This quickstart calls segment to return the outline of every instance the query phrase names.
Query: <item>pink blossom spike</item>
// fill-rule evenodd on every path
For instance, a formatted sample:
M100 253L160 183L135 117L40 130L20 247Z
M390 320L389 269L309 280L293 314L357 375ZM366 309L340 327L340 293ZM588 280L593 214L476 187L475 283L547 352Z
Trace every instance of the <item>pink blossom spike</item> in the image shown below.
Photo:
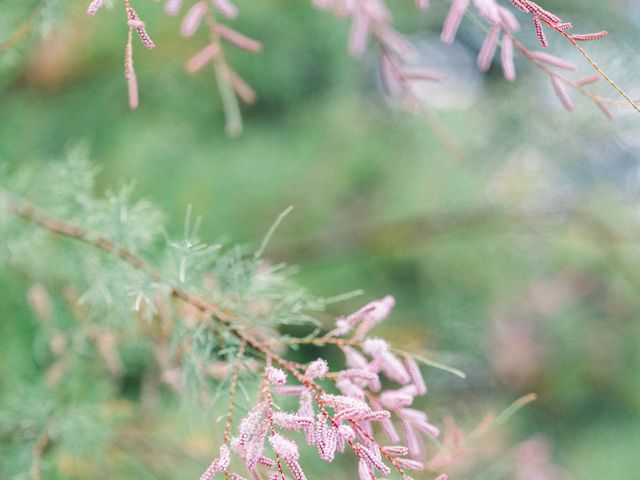
M87 9L87 14L90 16L95 16L97 12L106 2L106 0L93 0L89 5Z
M516 73L514 61L514 51L513 40L511 36L505 33L502 38L501 62L503 70L503 74L506 80L510 81L514 81L516 78Z
M356 452L358 456L366 461L373 467L382 473L386 475L390 474L390 468L383 463L376 454L375 454L369 449L360 443L356 444Z
M383 406L391 410L395 410L407 407L413 403L414 397L404 392L396 390L387 390L380 395L379 399Z
M358 465L358 470L359 480L370 480L375 479L375 475L372 468L371 464L364 459L360 458Z
M364 13L356 13L354 15L349 36L349 42L348 42L350 54L356 57L361 57L364 53L366 49L369 32L369 21L367 17Z
M576 85L582 86L590 84L597 82L602 78L599 74L594 74L584 77L583 77L575 81Z
M416 0L416 7L421 10L426 10L428 9L430 5L430 1L428 0Z
M336 386L340 391L343 395L347 396L361 400L365 400L365 394L364 390L353 383L349 380L344 378L336 381Z
M530 57L550 65L566 70L571 71L575 71L578 67L574 64L560 58L543 52L538 52L534 51L529 53Z
M261 43L244 35L237 31L225 25L219 24L216 27L217 33L223 38L241 49L254 53L259 52L262 48Z
M553 88L557 96L560 100L566 110L570 111L574 111L574 106L572 101L566 89L562 83L557 77L552 75L550 78Z
M211 480L216 472L225 472L228 470L230 463L230 453L228 448L225 444L220 447L220 453L218 459L215 459L203 474L200 478L200 480Z
M540 19L537 15L533 15L533 20L534 28L539 41L543 48L548 48L549 45L545 34Z
M427 394L427 387L419 367L417 363L414 359L410 357L405 357L405 366L411 378L411 380L416 389L417 395L421 396Z
M353 369L362 369L366 370L368 366L368 363L365 357L354 349L351 347L347 346L342 348L345 355L346 365Z
M273 388L273 392L283 395L294 396L299 396L306 390L304 386L300 385L291 385L287 386L276 386Z
M287 377L286 373L282 370L278 368L270 367L267 373L267 378L271 384L276 385L282 386L286 383Z
M453 0L451 7L444 23L441 38L444 43L453 43L463 17L469 5L470 0Z
M382 449L385 453L391 456L404 456L408 455L409 451L408 448L402 445L394 445L390 446L383 446Z
M280 456L289 468L295 480L306 480L306 477L298 462L299 454L297 445L292 441L277 433L268 438L271 444L275 453Z
M518 31L520 27L519 23L517 19L513 13L509 10L503 7L499 7L499 13L501 21L502 26L507 29L510 33L514 33Z
M411 425L407 420L403 419L401 422L402 427L405 438L405 442L410 454L415 458L419 457L421 454L421 446L420 442L413 429Z
M485 72L489 70L497 47L497 42L499 35L499 29L495 26L486 34L484 41L477 58L477 65L480 70Z
M183 0L168 0L165 2L164 9L165 13L170 16L174 16L178 14L182 6L183 2Z
M324 378L328 372L328 365L326 360L319 358L309 364L305 372L305 377L310 379L319 378Z
M192 6L186 13L180 26L180 32L183 37L189 37L195 34L200 25L203 18L207 10L207 4L203 1L199 1Z
M275 468L277 465L276 461L270 458L263 456L261 456L258 460L258 464L264 466L268 468Z
M362 386L368 385L372 391L379 391L381 387L380 380L376 373L363 369L355 368L344 370L338 373L338 380L350 380L359 385Z
M213 0L213 4L215 7L221 14L230 19L236 18L238 14L238 10L236 6L229 0Z
M299 452L298 447L294 442L281 435L276 433L269 437L269 441L273 448L274 452L278 454L284 461L298 460L299 456Z
M447 474L441 474L434 480L448 480L448 478L449 478Z
M559 30L563 32L570 30L574 27L573 26L570 22L565 22L561 23L557 23L553 25L555 29Z
M194 74L204 67L207 63L216 58L220 53L220 48L218 44L210 44L204 48L197 53L188 60L185 66L185 70L190 74Z
M298 411L298 415L305 417L309 417L313 418L314 414L314 410L312 394L307 389L300 395L300 399ZM313 425L304 429L306 442L309 446L315 444L315 430Z
M609 35L607 31L601 31L597 32L588 34L575 34L570 36L571 39L577 42L592 41L602 39Z
M272 415L273 422L281 428L288 430L300 430L311 427L315 424L312 417L299 416L299 415L283 412L277 412Z
M128 23L130 27L135 29L141 41L146 48L151 49L155 47L154 43L148 34L146 30L144 22L141 21L133 8L127 6Z
M401 384L405 384L409 383L410 379L409 375L400 360L390 352L384 352L380 357L382 370L389 379Z
M397 464L403 468L410 470L419 471L423 470L424 469L424 465L422 462L411 459L398 459Z

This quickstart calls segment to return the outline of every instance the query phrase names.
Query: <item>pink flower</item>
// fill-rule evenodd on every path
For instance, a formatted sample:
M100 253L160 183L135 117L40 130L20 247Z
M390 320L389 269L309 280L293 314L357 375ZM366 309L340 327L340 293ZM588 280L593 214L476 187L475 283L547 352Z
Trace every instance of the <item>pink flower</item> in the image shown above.
M305 376L310 379L321 378L325 377L328 372L328 365L326 360L319 358L309 364L305 372Z
M287 377L286 373L282 370L278 368L270 367L267 373L267 377L271 384L276 385L285 385Z

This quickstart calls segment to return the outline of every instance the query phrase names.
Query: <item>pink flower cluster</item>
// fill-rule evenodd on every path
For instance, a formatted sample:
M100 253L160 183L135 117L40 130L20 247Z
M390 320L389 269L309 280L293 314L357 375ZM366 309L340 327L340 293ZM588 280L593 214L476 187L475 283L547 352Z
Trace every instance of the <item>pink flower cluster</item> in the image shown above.
M347 47L353 56L362 57L370 43L375 43L380 51L380 65L382 81L388 94L403 98L405 107L421 108L416 91L420 82L441 80L437 73L421 68L411 67L415 62L416 52L411 41L392 26L392 16L385 0L311 0L316 9L333 12L337 17L349 19L351 25ZM477 57L477 65L482 72L489 70L499 47L503 76L510 82L516 79L514 56L517 51L548 75L554 90L566 109L573 110L573 105L567 91L567 86L590 99L607 115L611 116L608 106L616 102L591 92L584 87L599 77L592 76L574 80L561 75L549 67L572 70L576 67L561 59L539 52L530 51L513 36L521 28L512 11L495 0L453 0L443 26L441 38L444 43L453 43L463 18L471 6L488 24L488 30ZM186 62L186 72L195 73L211 62L214 67L229 126L232 130L242 129L237 98L249 104L257 99L254 90L226 61L224 47L227 43L250 52L260 52L262 44L221 22L236 19L239 10L231 0L189 0L190 6L183 0L165 0L165 12L171 16L177 15L184 6L185 12L180 27L181 36L192 37L203 24L208 32L209 42ZM534 29L541 45L545 48L549 45L544 29L545 25L559 33L580 50L602 78L606 76L577 43L601 39L607 35L606 31L584 34L568 34L573 25L544 9L532 0L509 0L514 7L531 15ZM130 0L123 0L126 9L129 28L129 37L125 58L125 73L129 90L130 107L136 108L138 104L137 80L133 67L131 35L134 29L146 48L153 48L154 44L132 6ZM86 13L93 17L107 0L91 0ZM426 10L429 6L429 0L416 0L417 9ZM634 102L617 88L634 107Z
M385 476L396 470L406 480L411 480L406 471L422 470L424 457L423 436L438 437L439 429L430 423L425 413L412 407L415 397L427 394L427 388L418 366L411 357L399 358L385 340L368 337L370 330L389 315L396 301L389 296L373 302L348 317L338 319L334 330L318 340L321 344L337 344L345 356L345 369L330 373L328 363L322 358L303 366L273 357L284 369L273 368L269 358L265 369L263 387L257 404L239 423L236 435L230 439L229 446L223 445L219 456L204 473L200 480L210 480L216 472L230 473L229 450L239 459L250 476L254 478L285 479L284 466L296 480L305 480L306 476L300 464L297 435L324 461L331 462L339 454L350 452L358 459L359 480L373 480L379 475ZM271 395L296 397L298 406L296 411L276 411ZM292 376L296 382L287 384L287 376ZM242 479L239 474L231 478Z

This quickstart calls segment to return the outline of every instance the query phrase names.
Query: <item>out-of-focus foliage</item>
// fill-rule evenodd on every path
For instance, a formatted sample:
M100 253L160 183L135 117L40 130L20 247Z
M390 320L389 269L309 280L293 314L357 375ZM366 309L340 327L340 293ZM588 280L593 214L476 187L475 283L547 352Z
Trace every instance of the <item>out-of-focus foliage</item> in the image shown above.
M117 186L122 179L136 183L136 191L167 212L168 231L181 233L187 205L205 219L199 237L212 240L226 234L236 242L257 244L280 211L293 204L294 210L277 234L266 256L303 266L297 281L322 296L363 288L372 298L389 292L397 297L399 313L386 332L407 350L425 351L468 372L467 381L433 373L429 407L435 420L451 413L465 430L471 430L486 409L499 409L521 394L537 391L540 401L517 414L496 442L508 458L516 443L541 433L549 440L555 461L581 480L609 478L635 480L640 437L640 344L638 174L639 122L631 112L610 123L591 105L580 102L575 113L564 113L542 75L522 63L516 84L505 84L496 68L483 78L471 67L482 36L468 23L453 48L439 46L431 18L442 18L447 2L433 2L433 11L423 17L400 5L398 25L426 44L425 67L440 66L439 57L449 54L469 69L461 91L443 85L445 99L465 97L464 107L443 101L426 116L412 117L397 112L381 95L373 52L358 64L343 51L348 27L298 1L240 2L242 30L264 42L264 52L257 58L236 51L233 62L259 92L259 103L245 110L246 132L239 140L227 140L211 76L204 71L193 78L182 73L182 62L198 49L198 42L176 39L177 20L165 18L151 2L139 6L158 46L153 52L136 51L142 108L132 114L127 107L120 65L126 32L120 12L105 10L97 20L84 17L86 2L74 0L55 7L62 12L43 38L40 26L9 52L0 53L0 175L42 170L83 143L99 166L98 189L112 188L115 203L128 191ZM22 248L47 236L34 228L19 229L29 243L12 241L12 260L25 268L0 270L0 405L0 437L22 428L24 444L0 444L0 472L11 472L26 459L49 417L58 419L56 430L74 432L73 439L46 467L63 479L96 476L155 478L197 477L212 452L211 419L220 414L179 407L169 394L146 405L144 345L125 351L124 364L134 374L112 381L94 374L99 363L94 350L58 393L82 400L83 408L52 413L47 390L40 386L42 372L50 363L46 342L36 335L38 323L27 302L27 292L37 280L62 290L59 278L72 280L87 252L64 245L64 256L54 249L43 263ZM639 66L635 49L640 32L640 13L634 1L547 1L550 10L568 13L587 30L605 28L611 37L587 48L604 68L637 96ZM30 15L32 5L6 0L0 4L0 42ZM28 189L33 199L48 198L61 183L88 182L77 176L65 180L52 174ZM505 479L504 463L493 456L482 469L472 469L456 478ZM32 425L13 425L14 409L34 411ZM55 313L73 330L76 320L61 299ZM138 211L143 225L157 218L144 206ZM108 446L109 458L94 458L99 444ZM353 302L332 308L337 313L349 312ZM559 41L551 49L572 56ZM122 233L136 236L138 222ZM83 205L81 197L59 205ZM65 189L79 195L85 188Z

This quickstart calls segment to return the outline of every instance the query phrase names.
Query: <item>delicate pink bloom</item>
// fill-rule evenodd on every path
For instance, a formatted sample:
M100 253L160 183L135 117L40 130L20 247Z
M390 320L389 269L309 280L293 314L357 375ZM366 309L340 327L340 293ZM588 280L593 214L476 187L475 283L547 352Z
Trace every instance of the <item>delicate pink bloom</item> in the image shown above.
M412 383L415 387L417 395L425 395L427 392L427 388L422 375L419 367L417 363L414 359L410 357L405 357L405 366L411 378Z
M571 39L577 42L592 41L602 39L609 35L607 31L601 31L597 32L588 34L577 34L571 35Z
M345 346L343 349L347 366L353 369L359 369L366 370L368 366L368 362L364 356L351 347Z
M106 0L93 0L89 5L87 9L87 14L90 16L94 16L97 12L106 2Z
M310 363L307 368L305 372L305 376L310 379L319 378L324 378L328 372L328 366L327 361L319 357L318 359Z
M389 409L394 410L404 408L409 406L413 403L414 397L406 392L398 390L387 390L380 395L379 399L383 406Z
M279 434L275 434L269 437L269 441L273 448L275 453L279 455L285 462L292 461L299 460L299 452L298 447L296 443Z
M155 47L154 43L148 34L145 28L144 22L141 21L133 8L129 7L127 9L128 22L130 27L135 29L141 41L146 48L151 49Z
M401 423L402 427L405 438L405 443L410 453L414 457L419 457L421 454L421 444L411 425L412 424L408 421L402 418Z
M333 461L337 445L337 430L333 424L327 424L326 420L322 414L318 412L316 420L316 428L315 433L316 445L319 457L323 460L330 462Z
M237 46L237 47L250 52L256 52L260 51L262 47L261 43L244 35L237 31L225 25L219 24L216 27L217 32L221 37Z
M373 467L378 470L382 473L386 475L390 474L390 469L380 460L379 456L372 452L370 449L359 443L356 446L356 452L359 457L369 463ZM372 448L378 449L375 445Z
M201 69L205 65L210 61L217 57L220 53L220 46L217 44L210 44L201 50L188 60L185 66L186 71L191 74L195 73Z
M406 420L410 422L414 428L430 436L435 437L439 436L440 432L438 428L428 422L427 415L423 412L413 409L409 408L405 408L401 410L401 414L404 420Z
M356 385L348 379L343 378L336 381L336 386L340 391L343 395L361 400L364 400L366 395L363 389Z
M299 396L305 391L305 387L301 385L290 385L288 386L275 386L272 390L276 393L284 395Z
M258 464L264 466L268 468L274 468L277 464L273 459L263 456L261 456L258 460Z
M238 10L236 6L229 0L212 0L215 7L220 13L226 17L231 19L235 18L238 14Z
M503 7L499 7L499 12L500 16L501 24L508 32L514 33L518 31L520 27L519 23L516 18L514 14L509 10Z
M576 65L570 62L564 60L555 56L542 52L532 51L534 52L529 52L529 56L534 59L565 70L574 71L577 69Z
M550 78L553 88L557 96L560 100L566 110L570 111L574 110L574 106L572 101L565 87L559 79L555 76L551 74Z
M358 324L360 324L357 334L357 337L361 338L376 325L387 318L395 305L395 299L391 296L387 296L379 300L375 300L369 303L354 313L343 319L345 325L340 329L342 334L347 333Z
M580 86L591 84L597 82L601 79L600 75L596 74L592 74L592 75L587 76L579 79L575 81L576 84Z
M402 467L410 470L419 471L424 469L424 464L421 462L411 459L398 459L397 461L398 465Z
M448 475L445 474L441 474L437 476L435 480L448 480Z
M545 34L540 19L537 15L533 15L533 20L534 28L539 41L543 48L548 48L549 45Z
M376 371L382 370L389 379L401 384L406 384L410 382L410 377L400 360L389 351L389 347L387 343L380 339L368 339L363 344L363 350L374 358L374 362L370 367Z
M488 71L491 65L497 46L497 42L499 35L499 29L496 27L490 29L485 38L482 46L478 55L477 62L478 68L482 71Z
M386 454L393 456L404 456L408 455L409 451L408 448L402 445L394 445L390 446L383 446L382 449Z
M164 10L167 15L173 16L177 15L177 14L181 8L183 3L183 0L167 0L165 3Z
M180 32L183 37L190 37L196 33L207 10L207 5L203 0L196 3L188 10L183 19L180 26Z
M360 458L358 465L358 470L359 480L370 480L375 479L375 476L371 463L362 458Z
M416 0L416 4L417 8L422 10L426 10L428 9L430 4L429 0Z
M362 12L354 14L350 32L348 46L349 44L349 52L354 56L358 57L362 56L366 49L367 41L369 34L369 20Z
M314 414L314 410L312 394L308 390L304 390L300 395L300 399L298 411L298 415L305 417L309 417L313 418ZM311 426L304 429L307 444L311 445L315 443L315 429Z
M506 80L510 81L514 81L516 78L516 72L514 62L514 58L513 41L512 37L508 34L504 34L502 39L501 61L503 70L503 74Z
M287 377L286 373L282 370L278 368L270 367L267 373L267 378L271 384L276 385L282 386L286 383Z
M377 374L368 370L359 368L354 368L340 371L337 376L338 380L348 380L352 381L361 387L368 386L372 391L376 391L380 390L381 386L379 378Z
M389 346L387 342L383 340L378 338L368 339L363 342L363 348L364 352L375 358L380 356L389 350Z
M311 417L302 416L285 412L277 412L273 414L272 418L275 424L284 429L289 430L299 430L311 427L313 427L314 423L313 418Z
M225 472L228 470L230 463L230 453L228 448L226 445L222 445L220 448L219 458L214 460L200 478L200 480L211 480L216 472Z
M323 402L337 410L341 410L351 408L363 410L370 410L369 406L362 401L352 398L341 395L325 394L322 397Z
M465 12L469 5L470 0L453 0L453 1L448 14L445 20L441 36L441 40L445 43L452 43L454 40Z
M287 465L291 471L295 480L307 480L298 462L299 454L297 445L292 441L279 434L275 434L268 438L275 453L280 456Z

